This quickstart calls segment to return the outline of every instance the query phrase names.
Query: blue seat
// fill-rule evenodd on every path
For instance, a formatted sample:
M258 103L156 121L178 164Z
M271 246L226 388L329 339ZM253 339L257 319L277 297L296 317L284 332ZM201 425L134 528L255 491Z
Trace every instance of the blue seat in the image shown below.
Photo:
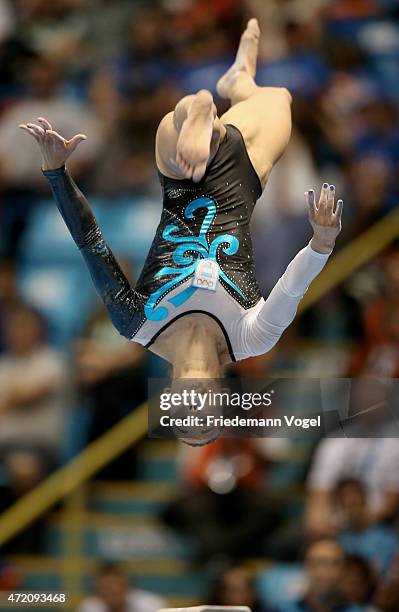
M37 308L49 323L50 331L50 340L57 345L62 345L66 343L80 331L87 317L93 297L93 291L90 277L82 261L81 265L26 265L21 268L18 278L19 291L23 298Z
M30 263L35 262L75 262L79 261L81 257L57 208L53 200L46 199L36 206L32 212L29 221L28 227L26 231L21 245L22 261ZM101 200L96 199L91 199L91 204L96 215L102 204Z
M136 265L142 264L148 251L160 218L161 210L160 200L149 198L136 199L132 198L124 198L114 201L107 201L89 196L91 206L105 238L114 252L118 255L135 261ZM81 261L81 257L58 210L53 201L45 200L33 210L21 247L23 263L29 264L33 262L44 263L75 263Z
M98 219L105 238L114 252L118 255L131 260L137 265L141 265L144 261L158 225L161 213L161 204L159 200L147 198L139 199L122 199L109 206L99 210Z
M184 65L176 74L177 81L184 91L188 93L204 88L209 90L216 95L216 85L217 81L230 66L234 58L231 56L218 59L219 60L201 62L197 61Z
M31 215L28 227L21 244L22 260L31 263L34 261L64 261L77 260L79 255L66 227L53 201L47 200L36 206Z
M306 588L306 579L302 565L298 564L279 564L268 569L259 575L257 579L257 588L261 601L266 608L277 608L284 604L292 602L303 596Z

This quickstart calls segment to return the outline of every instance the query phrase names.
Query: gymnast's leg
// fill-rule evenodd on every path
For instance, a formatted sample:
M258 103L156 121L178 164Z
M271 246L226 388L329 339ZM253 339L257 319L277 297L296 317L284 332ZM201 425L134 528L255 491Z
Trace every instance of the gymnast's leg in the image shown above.
M219 120L211 93L205 89L192 96L187 96L180 101L173 112L167 114L162 120L158 129L156 141L156 157L157 165L162 174L177 179L187 178L199 182L203 177L207 168L225 134L224 124L233 124L241 131L251 160L264 187L272 166L282 154L289 140L291 129L291 97L288 91L282 88L258 87L255 82L256 65L260 32L257 20L252 18L242 36L234 64L218 82L217 87L219 95L230 100L232 107Z
M257 19L251 19L248 24L242 36L235 61L229 70L218 81L217 88L219 95L230 100L232 107L220 118L223 124L232 124L240 130L244 139L250 159L264 187L274 163L280 158L289 141L291 130L291 96L286 88L260 87L255 83L256 66L260 33Z

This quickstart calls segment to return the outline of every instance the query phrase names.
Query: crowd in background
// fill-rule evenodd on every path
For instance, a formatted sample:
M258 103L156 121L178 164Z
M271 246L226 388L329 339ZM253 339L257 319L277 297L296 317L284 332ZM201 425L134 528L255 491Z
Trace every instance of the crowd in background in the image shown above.
M114 0L0 0L0 507L2 511L42 480L64 457L64 442L71 406L90 407L90 421L83 444L95 439L146 398L146 379L159 368L141 347L120 340L97 301L77 332L67 343L53 343L49 323L39 307L26 301L20 290L21 259L27 258L24 239L36 207L50 194L41 174L36 144L16 127L44 115L64 137L84 132L89 138L70 159L69 168L82 189L111 207L117 197L161 199L154 158L154 137L159 120L186 94L206 87L215 93L216 80L231 63L245 20L256 15L262 30L257 80L260 85L286 86L293 95L294 132L286 153L274 170L253 218L253 230L258 279L266 295L292 257L304 245L310 234L302 192L323 182L334 183L345 203L344 228L337 248L343 247L399 204L399 8L397 0ZM169 508L162 519L176 530L190 533L199 543L199 559L204 562L226 555L235 564L218 580L211 604L249 604L255 612L263 608L250 573L241 564L242 551L281 561L304 559L309 579L304 599L279 612L350 610L399 610L399 549L396 538L399 513L399 439L382 437L354 441L340 438L321 441L313 455L309 450L292 479L292 486L308 483L304 516L290 522L285 514L286 500L268 499L268 482L275 467L291 463L294 445L222 441L192 454L186 449L182 463L182 499ZM234 372L240 376L262 376L286 371L313 376L374 376L391 379L399 376L399 245L395 243L321 299L292 326L274 353L235 365ZM247 473L239 472L232 486L221 493L211 482L220 458L233 461L246 456ZM45 520L12 541L11 552L41 552ZM134 453L130 450L103 471L100 478L127 479L134 477ZM103 579L116 580L122 590L128 588L118 569L104 569ZM18 581L6 564L0 573L5 585ZM221 113L227 102L214 98ZM88 602L82 610L101 610ZM138 263L126 261L127 272Z

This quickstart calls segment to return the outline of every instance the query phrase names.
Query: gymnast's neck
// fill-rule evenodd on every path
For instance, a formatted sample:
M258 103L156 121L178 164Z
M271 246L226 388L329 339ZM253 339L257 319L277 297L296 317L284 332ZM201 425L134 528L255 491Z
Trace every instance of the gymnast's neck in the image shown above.
M204 325L194 323L182 329L175 336L175 353L176 357L173 361L173 378L199 379L202 378L220 378L222 375L217 341L213 332Z

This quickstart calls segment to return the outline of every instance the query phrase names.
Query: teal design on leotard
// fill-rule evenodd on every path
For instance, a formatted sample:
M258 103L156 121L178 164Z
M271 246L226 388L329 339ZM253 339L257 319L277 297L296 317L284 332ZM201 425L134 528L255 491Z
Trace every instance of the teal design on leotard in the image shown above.
M150 320L159 321L166 319L169 313L168 307L163 306L157 307L157 303L172 289L186 280L194 273L198 262L202 259L209 259L217 261L218 248L221 247L223 252L228 255L234 255L239 250L239 240L234 236L230 234L219 235L208 245L207 234L216 215L217 210L214 200L206 197L200 197L189 203L184 212L185 219L193 219L195 211L205 208L207 211L201 226L199 236L178 236L174 234L180 229L177 225L168 225L164 230L162 235L164 239L177 245L172 257L174 263L180 267L164 266L154 277L175 276L150 295L144 307L145 316ZM176 307L186 302L197 291L197 287L187 287L167 301ZM220 277L245 300L246 297L234 282L230 280L224 272L220 269Z

